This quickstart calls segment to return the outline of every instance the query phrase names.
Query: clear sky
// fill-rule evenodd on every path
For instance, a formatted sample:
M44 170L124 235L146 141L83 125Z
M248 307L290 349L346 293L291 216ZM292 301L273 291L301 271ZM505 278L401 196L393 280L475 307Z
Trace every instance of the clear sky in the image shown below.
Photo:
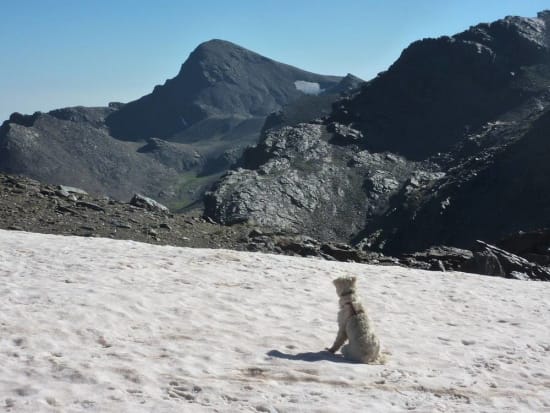
M154 86L176 75L182 63L199 43L214 38L229 40L273 59L318 73L343 75L349 72L367 80L387 68L407 45L420 38L454 34L480 22L489 22L508 15L535 16L537 12L550 7L549 0L261 0L26 0L16 1L0 0L0 121L6 119L14 111L29 113L74 105L102 106L111 101L130 101L150 92Z

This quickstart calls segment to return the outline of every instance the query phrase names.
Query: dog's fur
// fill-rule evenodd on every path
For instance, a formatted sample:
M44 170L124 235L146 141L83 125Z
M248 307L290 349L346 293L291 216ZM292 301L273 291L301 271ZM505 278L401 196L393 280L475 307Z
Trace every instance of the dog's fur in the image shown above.
M339 299L339 304L338 323L339 329L333 345L327 350L334 353L341 347L342 347L342 353L347 359L363 363L376 363L381 361L380 354L380 344L379 340L375 334L373 327L368 317L365 309L359 301L359 298L356 292L356 277L341 277L333 280ZM349 343L343 347L342 346L349 339Z

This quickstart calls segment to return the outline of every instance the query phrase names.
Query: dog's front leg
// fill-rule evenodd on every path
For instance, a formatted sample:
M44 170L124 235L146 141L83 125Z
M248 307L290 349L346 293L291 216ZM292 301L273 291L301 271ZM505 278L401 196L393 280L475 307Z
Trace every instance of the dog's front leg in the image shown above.
M329 352L334 353L344 344L348 337L347 336L345 325L339 328L335 341L331 348L327 349Z

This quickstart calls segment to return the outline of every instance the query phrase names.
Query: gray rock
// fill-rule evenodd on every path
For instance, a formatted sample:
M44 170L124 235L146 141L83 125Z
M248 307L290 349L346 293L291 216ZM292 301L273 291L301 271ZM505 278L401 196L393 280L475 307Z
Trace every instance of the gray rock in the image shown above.
M101 206L95 203L88 202L84 201L77 201L76 203L76 207L77 206L94 210L96 211L105 212L105 209Z
M264 235L264 234L260 229L256 228L255 228L251 230L248 235L249 238L254 238L259 237Z
M460 270L464 264L473 258L473 253L469 250L446 246L435 246L422 251L410 254L406 254L403 258L409 259L408 265L412 265L412 260L430 264L430 269L439 270Z
M292 233L305 233L323 241L340 241L347 242L364 228L366 221L371 213L379 213L388 207L388 200L408 178L415 165L400 157L391 158L378 154L363 153L359 155L355 148L329 144L332 134L321 124L300 124L294 127L285 127L267 130L257 146L245 152L241 168L231 171L221 179L205 197L205 215L219 222L229 225L245 221L254 222L260 225ZM374 189L364 181L378 174L383 184Z
M70 194L68 191L60 189L59 189L55 191L55 194L60 197L67 198L71 195Z
M323 253L333 258L338 261L344 261L361 262L366 261L366 255L362 251L355 249L348 245L342 244L335 244L329 243L327 244L323 244L320 249Z
M132 227L129 223L116 220L112 220L114 221L111 221L111 225L112 225L117 228L130 229L132 229Z
M363 133L347 125L341 124L336 122L332 122L327 125L327 130L333 134L332 138L331 143L342 145L361 144L363 140Z
M160 212L164 213L168 213L169 211L167 207L156 201L151 198L138 194L134 194L130 201L130 205L136 206L137 207L146 209L152 211Z
M58 188L59 190L64 192L82 195L88 195L88 193L82 189L70 186L63 185L59 185Z
M540 266L523 258L494 246L478 240L476 244L476 248L472 259L462 265L462 270L475 273L524 280L539 280L550 281L550 268Z

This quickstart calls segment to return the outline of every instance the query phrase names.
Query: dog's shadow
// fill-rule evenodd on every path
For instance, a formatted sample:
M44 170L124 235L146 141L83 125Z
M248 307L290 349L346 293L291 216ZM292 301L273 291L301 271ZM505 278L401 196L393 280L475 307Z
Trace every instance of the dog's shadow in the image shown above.
M283 353L283 352L276 350L272 350L266 353L268 356L273 357L289 360L298 361L315 362L324 361L329 361L337 363L357 364L356 362L345 359L342 355L336 355L326 350L317 352L309 352L294 354Z

